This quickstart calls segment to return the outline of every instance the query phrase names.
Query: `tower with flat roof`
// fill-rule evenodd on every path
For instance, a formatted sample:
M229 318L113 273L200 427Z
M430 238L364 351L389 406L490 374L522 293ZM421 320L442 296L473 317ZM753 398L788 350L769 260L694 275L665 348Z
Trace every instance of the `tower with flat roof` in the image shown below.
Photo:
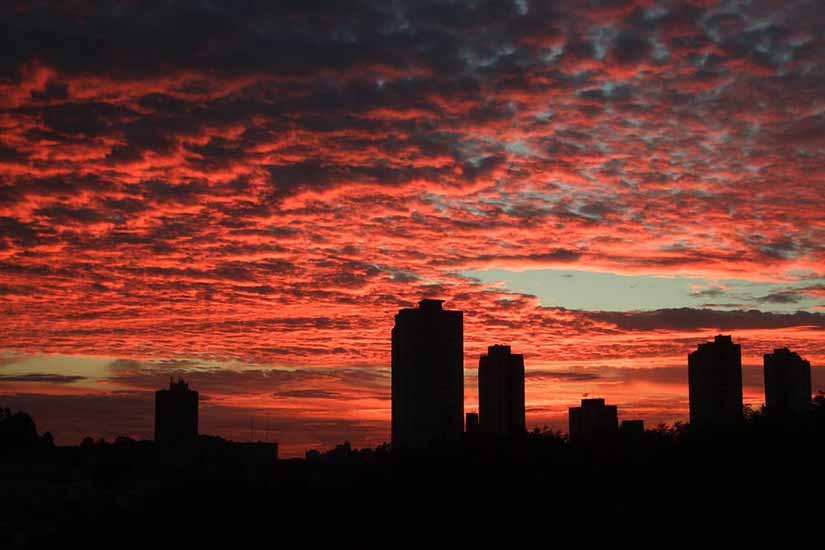
M443 300L424 299L420 302L418 307L401 309L395 317L395 324L392 330L392 444L394 448L409 447L424 447L435 441L454 441L460 439L464 429L463 382L463 312L443 309Z
M618 432L619 426L618 422L617 405L605 405L605 400L601 398L592 398L588 399L582 399L579 407L569 407L569 438L574 441L594 441L615 436Z
M690 424L700 428L730 428L735 426L742 420L743 412L741 353L741 346L733 343L731 336L717 335L713 341L700 344L688 357Z
M155 443L166 445L191 442L198 438L198 407L199 395L197 391L192 391L184 380L180 379L176 381L170 380L169 388L156 391L155 396Z
M811 366L809 362L787 348L776 349L773 353L764 355L764 379L766 406L767 415L774 418L786 417L804 414L809 410L811 403Z
M511 347L504 345L489 346L487 354L480 356L478 374L479 406L479 423L480 431L506 437L525 434L525 375L523 354L511 354Z

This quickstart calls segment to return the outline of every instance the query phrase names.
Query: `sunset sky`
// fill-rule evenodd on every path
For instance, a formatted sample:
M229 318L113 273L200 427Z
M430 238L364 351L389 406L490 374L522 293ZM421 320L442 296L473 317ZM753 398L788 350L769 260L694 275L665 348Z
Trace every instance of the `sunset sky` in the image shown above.
M825 14L822 1L429 1L425 0L229 2L199 0L162 2L9 0L0 5L0 405L27 411L62 444L77 444L83 436L152 438L153 392L181 373L201 395L201 431L236 439L258 438L279 441L286 457L342 442L371 447L389 439L390 333L396 311L429 296L464 312L466 410L476 407L477 359L489 344L509 344L525 357L527 424L566 429L567 409L585 395L606 397L624 418L642 418L650 425L687 419L687 352L722 331L743 345L745 401L762 404L762 353L787 345L812 362L814 389L825 388Z

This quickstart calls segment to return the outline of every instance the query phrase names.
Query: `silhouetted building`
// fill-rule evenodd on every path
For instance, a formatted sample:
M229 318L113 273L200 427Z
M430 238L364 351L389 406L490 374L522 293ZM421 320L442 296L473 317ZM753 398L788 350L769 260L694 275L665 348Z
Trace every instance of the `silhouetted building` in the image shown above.
M644 434L644 420L623 420L620 426L620 430L623 435L635 438L640 437Z
M466 414L465 430L467 434L472 434L479 432L479 413L470 412Z
M392 447L423 447L435 440L459 440L464 429L463 399L463 313L459 311L449 311L442 308L443 300L422 300L417 308L401 309L395 317L395 325L392 330Z
M155 442L162 444L172 444L182 442L192 442L198 439L198 392L189 389L188 384L179 378L177 382L171 381L169 389L158 390L155 394Z
M569 435L571 440L591 441L613 436L618 432L618 423L617 406L611 406L605 405L605 399L598 398L596 399L581 399L581 407L570 407L569 412Z
M690 423L698 427L730 428L741 422L743 409L742 390L741 346L733 343L731 336L717 335L714 341L700 344L696 350L690 353L688 358L689 376Z
M248 466L265 465L272 464L278 460L279 446L277 442L249 441L239 442L228 440L218 436L202 435L197 438L197 445L186 445L182 450L184 454L182 456L190 459L196 456L206 457L210 460L231 460L241 465Z
M235 456L247 463L256 463L265 464L277 461L279 457L279 443L271 442L254 441L256 442L230 442L230 449Z
M764 376L765 394L767 414L773 417L804 414L809 410L811 403L811 364L795 353L786 348L774 350L772 354L764 354Z
M511 353L511 346L495 345L488 347L488 354L480 356L478 376L479 400L479 427L482 432L506 437L525 433L525 405L524 364L523 355Z

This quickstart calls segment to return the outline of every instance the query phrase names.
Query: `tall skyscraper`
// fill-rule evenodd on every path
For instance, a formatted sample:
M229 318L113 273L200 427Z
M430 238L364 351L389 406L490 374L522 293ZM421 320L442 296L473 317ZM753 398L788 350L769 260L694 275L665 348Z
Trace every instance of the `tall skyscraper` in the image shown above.
M809 410L811 403L811 367L809 362L787 348L775 349L772 354L764 354L764 374L765 394L767 414L772 417L776 417L803 414Z
M731 428L741 421L743 411L742 388L741 346L733 343L731 336L717 335L713 341L700 344L696 350L690 353L688 359L689 379L690 421L693 426L704 428L710 427L723 428Z
M569 436L571 440L582 441L592 441L618 434L618 424L617 405L610 406L605 404L605 400L600 398L581 399L581 407L569 407Z
M392 447L423 447L435 440L457 440L461 438L464 426L463 401L463 312L443 310L442 305L443 301L426 299L420 302L418 308L402 309L397 313L392 333Z
M171 380L169 389L157 390L155 396L155 442L161 444L173 444L183 442L190 442L198 438L198 392L189 389L188 384L179 378L176 382Z
M480 356L478 373L479 413L480 431L508 437L525 433L525 390L524 379L525 375L523 355L511 353L511 347L503 345L488 346L488 354Z

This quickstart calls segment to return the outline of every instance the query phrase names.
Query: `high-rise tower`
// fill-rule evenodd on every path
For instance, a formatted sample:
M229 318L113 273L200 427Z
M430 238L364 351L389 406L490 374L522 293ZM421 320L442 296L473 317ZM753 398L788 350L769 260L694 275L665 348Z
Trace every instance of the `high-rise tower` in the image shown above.
M189 389L188 384L179 378L176 382L171 380L169 389L158 390L155 394L155 439L156 443L167 445L196 440L198 436L198 392Z
M689 376L690 421L692 425L704 428L708 427L725 428L733 427L741 421L743 412L741 354L741 346L733 343L731 336L717 335L714 341L700 344L696 350L690 353L688 358Z
M397 313L392 333L392 447L423 447L436 440L459 440L464 429L463 401L463 312L444 310L442 306L443 301L426 299L420 302L418 308L402 309Z
M508 437L523 434L525 430L525 376L523 355L511 353L511 346L496 345L488 347L488 354L480 356L478 375L479 405L479 415L480 431Z
M809 410L811 403L811 364L795 353L786 348L774 350L772 354L764 354L764 383L767 414L774 418L804 414Z

